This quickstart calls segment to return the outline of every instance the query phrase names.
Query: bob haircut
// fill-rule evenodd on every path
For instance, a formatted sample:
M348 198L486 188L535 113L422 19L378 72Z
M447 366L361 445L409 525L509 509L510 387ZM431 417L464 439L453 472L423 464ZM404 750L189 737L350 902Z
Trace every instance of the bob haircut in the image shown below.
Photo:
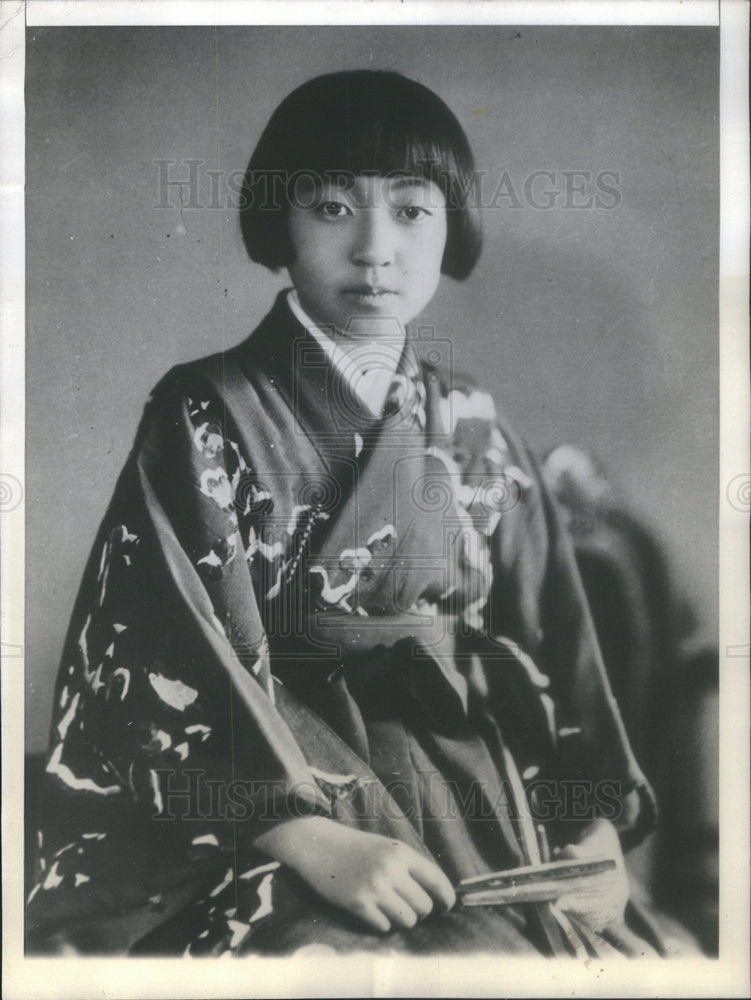
M362 70L326 74L306 82L284 99L271 117L250 160L243 183L240 210L241 231L250 258L274 271L289 264L293 257L288 234L288 210L298 183L302 180L319 185L328 182L346 183L357 175L410 176L434 181L444 195L447 209L447 240L441 267L442 272L460 281L470 274L480 254L482 238L475 188L474 162L466 135L450 108L428 88L395 72Z

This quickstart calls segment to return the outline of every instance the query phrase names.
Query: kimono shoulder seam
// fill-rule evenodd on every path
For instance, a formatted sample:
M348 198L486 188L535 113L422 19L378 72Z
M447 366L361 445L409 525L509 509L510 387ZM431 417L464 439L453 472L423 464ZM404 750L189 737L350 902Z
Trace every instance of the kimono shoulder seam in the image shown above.
M199 395L208 394L213 401L220 404L222 399L222 384L226 377L225 368L229 367L228 361L236 368L234 362L226 355L216 354L197 360L176 365L167 372L157 384L151 394L150 403L155 409L168 405L171 399L182 400Z

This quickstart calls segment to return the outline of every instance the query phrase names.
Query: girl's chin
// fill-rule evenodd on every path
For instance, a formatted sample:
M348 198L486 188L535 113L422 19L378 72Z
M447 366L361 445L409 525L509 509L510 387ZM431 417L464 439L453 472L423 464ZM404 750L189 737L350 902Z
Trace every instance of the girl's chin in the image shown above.
M405 325L401 318L393 314L377 315L360 315L353 313L346 322L343 332L344 336L359 340L370 340L403 337Z

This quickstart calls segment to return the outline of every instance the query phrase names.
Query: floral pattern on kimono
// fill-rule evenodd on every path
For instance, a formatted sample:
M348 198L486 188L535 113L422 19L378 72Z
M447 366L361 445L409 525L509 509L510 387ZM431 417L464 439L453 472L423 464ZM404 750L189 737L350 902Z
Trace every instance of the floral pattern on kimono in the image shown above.
M630 752L600 661L570 552L526 450L497 419L491 396L469 382L422 367L407 348L381 422L358 410L281 300L249 341L230 352L172 370L153 393L91 555L76 605L57 683L37 881L29 893L29 921L40 949L64 940L82 950L127 950L190 909L193 930L180 947L187 954L242 951L272 915L278 866L253 849L253 839L272 822L314 813L402 837L427 853L419 831L403 813L367 815L368 794L387 794L367 762L377 723L362 716L352 693L376 683L387 694L379 653L416 635L424 647L451 620L473 650L489 643L498 664L489 672L490 688L508 675L528 710L529 731L508 740L523 773L532 774L541 752L619 779L624 794L639 789L643 808L635 829L649 822L649 789ZM464 727L472 679L436 652L428 673L417 663L398 675L420 705L432 704L431 684L445 685L444 710ZM295 700L309 680L321 699L311 710ZM119 930L103 941L102 915L120 915ZM572 737L579 750L572 756L561 750Z

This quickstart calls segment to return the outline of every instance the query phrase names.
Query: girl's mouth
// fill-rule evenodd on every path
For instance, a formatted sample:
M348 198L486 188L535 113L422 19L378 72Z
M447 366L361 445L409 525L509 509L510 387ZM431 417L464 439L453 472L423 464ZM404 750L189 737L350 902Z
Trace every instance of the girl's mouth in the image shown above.
M363 284L348 287L344 289L343 294L360 305L367 306L382 306L390 300L390 298L396 294L393 290L379 286L374 286Z

